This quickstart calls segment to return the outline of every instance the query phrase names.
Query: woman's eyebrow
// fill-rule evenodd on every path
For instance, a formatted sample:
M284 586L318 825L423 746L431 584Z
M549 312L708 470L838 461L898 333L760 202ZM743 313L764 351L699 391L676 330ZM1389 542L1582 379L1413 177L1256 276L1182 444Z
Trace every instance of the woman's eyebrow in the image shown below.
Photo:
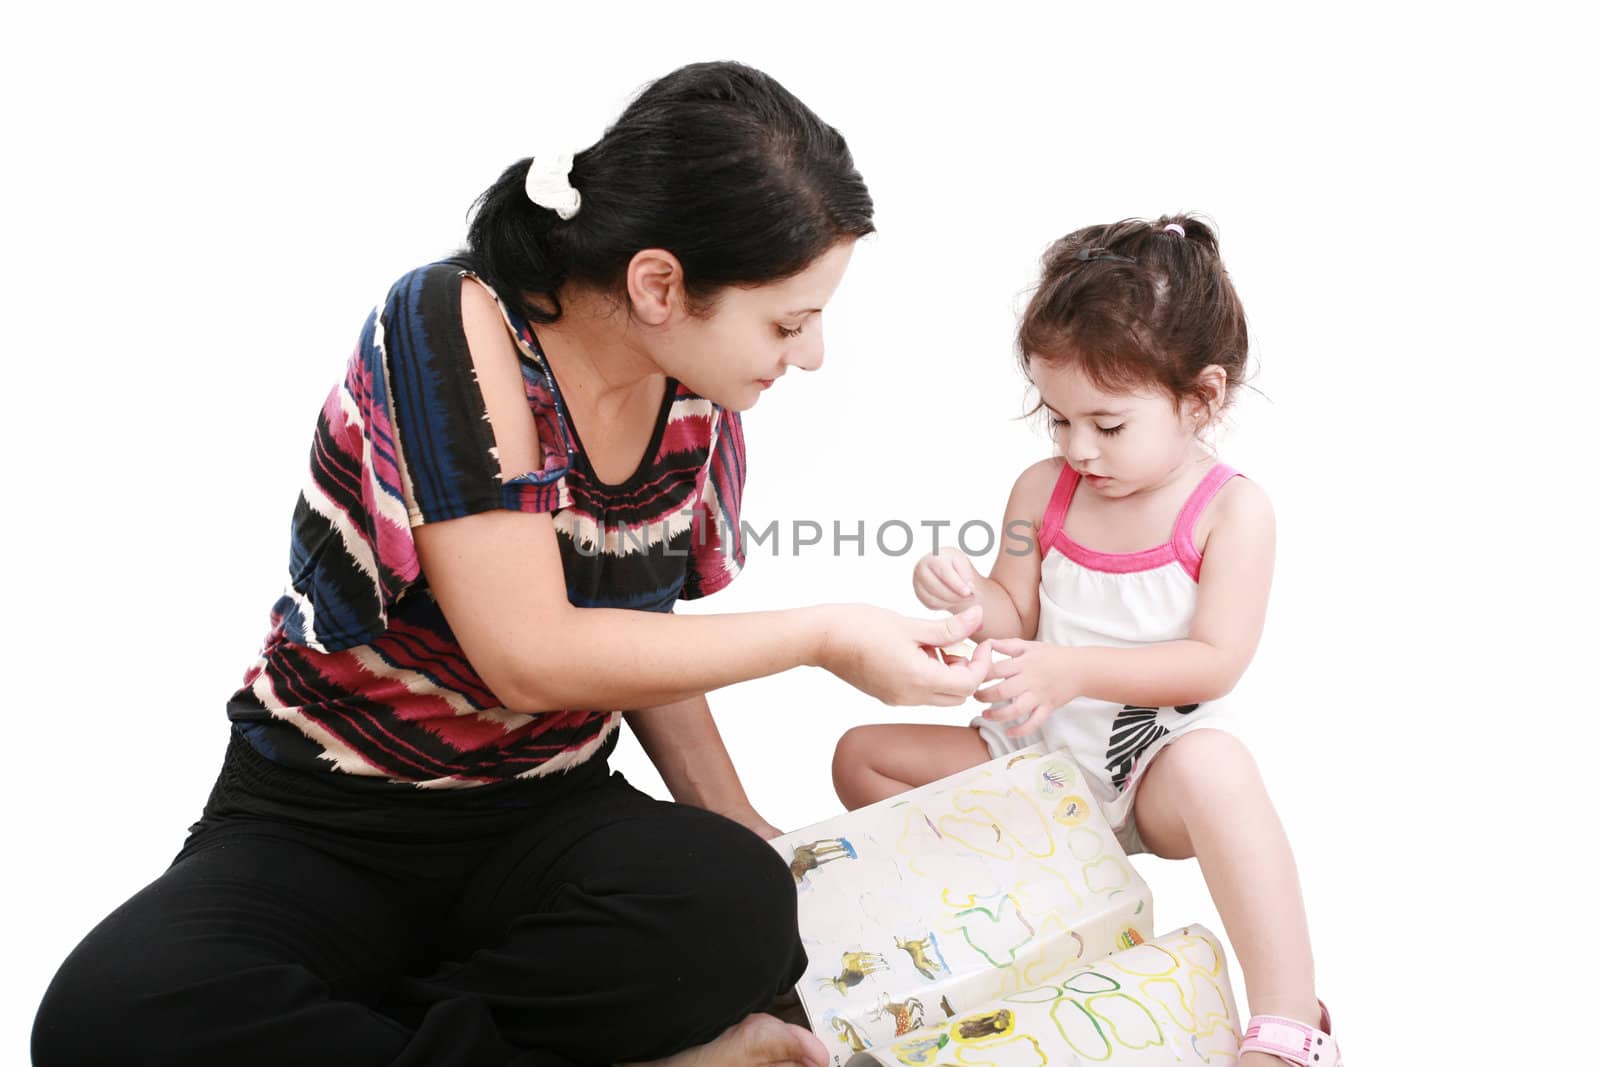
M813 307L785 312L784 314L788 316L797 317L821 312L820 308Z

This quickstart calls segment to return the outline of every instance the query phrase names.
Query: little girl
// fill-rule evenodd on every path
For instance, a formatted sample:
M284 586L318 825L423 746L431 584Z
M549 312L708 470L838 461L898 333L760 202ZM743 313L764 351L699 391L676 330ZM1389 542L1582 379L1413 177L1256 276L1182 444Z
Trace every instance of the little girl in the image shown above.
M922 558L914 570L914 591L929 609L957 611L981 604L984 624L976 635L1003 656L976 697L994 704L970 726L878 725L855 727L840 740L833 765L836 791L851 810L1035 743L1072 751L1126 851L1198 859L1245 976L1252 1016L1241 1049L1240 1067L1270 1067L1277 1063L1337 1067L1341 1059L1314 987L1309 935L1291 849L1252 758L1233 733L1220 704L1250 662L1262 629L1272 570L1275 520L1263 490L1217 459L1202 440L1241 382L1247 355L1246 321L1209 227L1185 216L1085 227L1054 244L1018 332L1022 368L1048 415L1059 457L1036 463L1018 477L1006 508L1005 530L1035 532L1026 552L1010 537L987 578L954 548Z

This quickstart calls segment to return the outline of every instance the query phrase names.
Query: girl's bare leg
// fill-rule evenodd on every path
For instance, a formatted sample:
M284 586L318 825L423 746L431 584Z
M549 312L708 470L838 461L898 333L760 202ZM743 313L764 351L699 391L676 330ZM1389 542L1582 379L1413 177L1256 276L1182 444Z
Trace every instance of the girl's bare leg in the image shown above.
M848 810L853 810L988 761L991 757L985 742L974 728L941 725L885 724L858 726L847 731L838 742L833 763L833 778L837 795Z
M1320 1021L1308 927L1292 850L1252 757L1241 742L1220 730L1197 730L1176 740L1158 755L1142 779L1134 808L1138 833L1152 853L1167 859L1196 857L1243 972L1251 1014L1278 1014L1318 1027ZM1238 1067L1282 1067L1279 1058L1254 1052L1242 1058Z

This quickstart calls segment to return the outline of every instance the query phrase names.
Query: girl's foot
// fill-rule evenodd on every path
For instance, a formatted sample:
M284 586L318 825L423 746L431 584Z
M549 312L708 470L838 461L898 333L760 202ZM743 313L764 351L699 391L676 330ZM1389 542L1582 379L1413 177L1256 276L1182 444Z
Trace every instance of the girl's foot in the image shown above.
M622 1065L618 1067L826 1067L829 1060L824 1045L805 1028L785 1023L767 1014L752 1014L710 1042L646 1064Z
M1281 1067L1285 1064L1300 1067L1342 1067L1342 1058L1337 1042L1332 1035L1327 1008L1317 1001L1317 1023L1304 1022L1287 1015L1259 1014L1252 1016L1247 1024L1237 1067Z

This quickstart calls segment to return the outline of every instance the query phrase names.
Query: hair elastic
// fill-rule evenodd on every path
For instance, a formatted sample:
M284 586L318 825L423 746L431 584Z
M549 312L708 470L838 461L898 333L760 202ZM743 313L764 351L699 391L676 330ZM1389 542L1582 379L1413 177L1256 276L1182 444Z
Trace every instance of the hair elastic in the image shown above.
M1186 231L1182 225L1177 223L1169 223L1163 228L1163 232L1174 232L1181 238L1186 238Z
M535 156L530 163L525 184L526 195L533 204L555 211L562 220L570 220L578 211L581 204L581 195L570 183L569 177L573 162L572 154Z

